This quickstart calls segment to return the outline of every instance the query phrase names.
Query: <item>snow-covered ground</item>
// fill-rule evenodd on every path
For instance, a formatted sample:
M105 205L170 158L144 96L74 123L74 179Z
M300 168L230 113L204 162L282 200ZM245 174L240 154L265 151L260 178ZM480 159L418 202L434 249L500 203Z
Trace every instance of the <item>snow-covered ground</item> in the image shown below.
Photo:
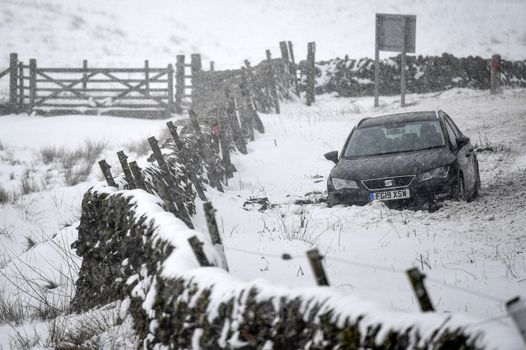
M325 152L339 149L351 128L363 117L401 111L396 97L382 98L380 110L372 109L372 98L344 99L326 95L320 96L315 106L309 108L300 103L290 102L282 105L282 115L261 115L268 131L249 144L248 156L236 155L232 158L238 170L224 194L209 188L209 196L218 210L217 217L222 232L231 273L243 280L265 279L278 285L294 288L316 285L304 253L316 246L324 256L329 280L332 286L346 293L366 298L394 310L419 311L404 270L416 265L428 275L426 282L436 309L440 312L468 313L479 320L492 319L487 323L511 323L505 315L504 302L517 295L526 298L526 236L523 231L526 221L526 125L525 90L505 90L500 96L489 96L488 92L456 89L441 93L407 96L408 110L427 110L442 109L449 113L465 133L479 146L490 146L496 151L486 151L479 154L483 187L480 198L471 203L448 202L437 212L390 210L379 202L364 206L326 208L325 204L293 204L296 200L320 197L309 193L323 192L331 163L322 157ZM79 261L71 255L70 244L75 238L82 194L92 184L101 180L99 168L94 164L87 180L75 186L65 186L63 165L58 160L45 165L41 151L52 144L66 152L83 145L84 139L105 142L100 156L116 166L116 151L160 133L165 127L165 121L135 120L114 117L72 116L47 118L13 115L0 117L1 163L1 185L16 192L24 178L43 179L51 171L53 181L43 181L39 191L19 196L11 203L0 205L0 268L0 288L4 299L38 307L43 299L60 310L73 291L72 286ZM253 197L267 197L273 208L262 211L255 205L243 205ZM4 345L16 332L7 325L0 328L0 340ZM27 323L21 327L27 334L34 326L45 335L46 324ZM207 229L201 212L194 220L199 230ZM144 164L144 156L128 151L132 159L137 158ZM281 260L282 253L291 254L293 260ZM34 298L34 288L40 291ZM61 130L68 130L66 138Z
M283 104L281 115L261 115L268 132L249 145L249 155L232 157L238 170L224 194L209 190L221 227L231 273L243 280L261 279L292 288L315 285L304 252L317 246L324 256L330 284L345 293L361 296L395 310L418 311L415 301L403 270L416 265L428 275L426 283L438 312L466 312L490 326L509 322L502 303L517 294L526 299L526 215L526 90L506 90L498 96L489 96L488 92L456 89L440 93L407 96L408 110L445 109L476 144L494 149L479 154L483 187L480 198L469 204L448 201L437 213L389 210L379 203L363 206L327 208L325 204L294 205L295 200L319 197L316 191L323 192L331 163L323 158L324 152L340 149L351 127L363 117L400 111L398 97L381 98L381 107L374 111L371 98L347 99L320 95L312 108L295 101ZM526 2L518 0L461 0L452 2L401 0L382 1L332 0L328 1L174 0L145 1L89 0L0 0L0 70L7 68L9 52L17 52L24 62L36 57L40 66L80 66L83 58L92 66L139 66L148 58L151 66L164 66L175 61L175 54L201 52L205 68L212 59L217 69L236 68L246 59L256 62L262 59L266 48L279 57L278 41L292 40L297 60L305 58L307 42L317 41L317 60L347 55L353 58L374 55L374 13L417 14L417 54L491 55L499 52L504 59L526 59ZM103 158L119 170L116 152L121 149L144 165L145 138L160 135L167 122L96 116L29 117L25 115L0 116L0 198L7 198L0 206L0 300L20 311L22 326L6 321L6 305L0 304L0 348L29 347L22 341L31 340L43 346L58 324L81 329L87 324L80 317L63 315L54 321L30 320L29 313L49 317L67 307L79 263L69 246L75 240L82 195L91 185L102 180L96 161ZM103 341L114 337L121 348L129 344L129 319L119 327L113 319L118 305L90 314L103 324L98 329ZM252 197L267 197L273 207L260 213L255 205L242 205ZM199 230L206 230L202 212L194 220ZM0 79L0 97L5 97L7 78ZM292 261L279 258L285 252L293 257Z

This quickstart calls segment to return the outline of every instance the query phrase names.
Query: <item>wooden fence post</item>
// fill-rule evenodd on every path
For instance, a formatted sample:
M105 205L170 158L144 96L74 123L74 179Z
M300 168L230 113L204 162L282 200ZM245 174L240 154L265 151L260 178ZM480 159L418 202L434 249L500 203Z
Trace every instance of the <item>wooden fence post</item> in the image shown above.
M195 236L193 236L188 239L190 246L193 251L195 256L201 267L207 267L212 266L209 262L202 248L203 243Z
M83 68L84 72L83 73L82 84L82 88L85 93L87 90L87 80L88 82L87 76L88 60L84 59L83 62Z
M149 66L149 60L147 59L145 60L144 61L144 66L145 84L145 92L148 94L150 94L150 86L149 79L150 75Z
M287 63L289 62L289 55L288 51L287 42L286 41L282 41L279 43L281 54L282 59Z
M293 45L291 41L288 41L288 47L289 51L290 59L293 64L295 64L295 60L293 48Z
M408 277L412 288L413 289L420 306L422 312L435 311L431 301L426 289L424 282L425 274L423 274L416 268L412 268L405 271Z
M170 110L171 108L170 112L173 111L177 111L177 107L174 107L174 85L173 81L174 71L172 64L168 64L167 69L168 70L167 75L167 81L168 87L167 85L168 103ZM149 89L148 92L149 94Z
M141 190L147 191L147 190L141 170L136 161L133 161L129 163L130 170L133 174L134 182L136 185L138 189L143 189Z
M18 67L18 81L19 79L18 86L19 89L18 94L18 100L19 108L17 109L21 109L24 103L24 71L23 62L19 62Z
M512 319L520 334L523 340L526 345L526 307L523 301L518 296L506 302L506 308L508 313Z
M230 95L229 89L225 89L225 93L227 101L227 106L225 110L226 112L226 116L230 124L232 135L233 140L236 147L242 154L247 154L246 142L244 134L239 123L235 108L235 103L234 99Z
M192 110L189 110L189 115L193 129L199 141L198 150L200 155L203 162L206 166L210 183L211 186L216 188L218 191L223 192L223 190L220 179L214 166L210 161L211 157L209 153L208 148L203 137L197 117L196 113Z
M176 147L178 152L183 152L184 146L177 132L177 128L172 121L168 121L167 124L170 133L174 141Z
M218 123L220 130L219 137L219 141L221 150L223 165L225 169L227 179L233 177L233 173L236 169L231 162L229 145L227 138L227 133L228 127L225 119L226 111L224 111L224 115L218 110Z
M201 55L199 54L192 54L191 57L191 71L192 75L197 72L201 71L202 70Z
M213 244L218 244L222 245L222 241L219 232L218 226L215 217L215 210L212 205L211 202L204 202L203 205L209 233L211 237L211 240Z
M152 135L148 140L154 156L162 173L163 178L168 186L168 194L172 201L176 203L177 209L176 215L189 227L193 229L194 227L180 194L177 191L178 186L177 185L172 177L168 164L165 160L163 155L158 145L158 141Z
M239 86L241 91L242 101L243 105L242 112L244 116L245 124L245 128L248 133L248 136L251 142L255 140L254 129L254 118L252 105L248 89L248 85L246 80L246 76L242 76L242 82Z
M319 253L318 249L314 249L307 251L307 257L309 261L312 270L316 279L317 284L320 286L329 286L329 282L322 264L322 257Z
M266 54L268 69L267 73L268 77L268 87L272 95L272 97L274 104L275 112L276 114L280 114L280 108L279 101L276 84L275 80L274 71L271 58L271 54L270 50L266 50Z
M292 75L294 80L295 93L299 98L300 96L299 84L298 80L297 71L297 66L295 62L293 47L292 41L288 41L288 47L292 65L291 72Z
M9 113L15 113L17 109L18 91L18 57L16 53L10 53L10 67L9 74L10 78L9 89Z
M32 111L35 103L36 95L36 76L37 64L36 59L30 59L29 68L29 111Z
M177 127L170 120L167 124L175 145L176 150L183 163L189 171L190 175L190 179L194 186L199 197L202 201L206 201L207 199L202 186L195 173L191 167L189 160L185 155L185 151L184 146L177 133Z
M128 158L125 153L122 150L117 152L117 155L123 171L126 180L128 184L129 189L135 189L136 187L127 159Z
M175 97L176 113L181 114L183 109L182 108L182 101L184 96L185 90L185 55L177 55L176 68L176 86Z
M307 66L307 81L306 102L307 106L312 105L315 101L315 76L316 72L315 67L315 43L313 42L308 43Z
M111 168L111 166L103 159L98 162L104 176L108 185L114 187L118 187L115 182L110 170Z
M204 202L203 206L207 223L208 230L211 238L212 243L219 249L223 257L225 265L226 270L229 270L224 250L224 248L219 231L215 216L215 210L210 202Z

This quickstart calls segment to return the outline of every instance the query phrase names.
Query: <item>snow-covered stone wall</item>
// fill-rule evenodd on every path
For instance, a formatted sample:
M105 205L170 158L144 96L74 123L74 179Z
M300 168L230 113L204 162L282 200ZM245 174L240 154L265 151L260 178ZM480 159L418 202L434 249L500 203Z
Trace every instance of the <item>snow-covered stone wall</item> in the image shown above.
M407 93L423 93L441 91L456 87L482 89L490 89L490 60L477 56L472 56L459 58L449 54L445 53L441 56L407 56ZM344 59L338 58L327 61L317 62L316 94L336 93L340 96L349 97L370 96L374 95L374 59L369 58L351 59L346 56ZM400 93L400 75L401 55L380 60L380 84L379 91L381 95L396 95ZM502 60L501 85L517 87L526 87L526 61L512 61ZM304 61L299 65L304 82L306 65Z
M360 298L345 295L328 287L297 289L280 288L263 282L243 282L228 274L223 268L222 255L204 234L190 229L172 214L164 210L160 198L140 190L120 190L98 186L87 192L84 199L77 250L84 257L74 305L79 311L117 299L125 299L124 306L132 316L135 330L140 341L137 347L150 349L161 346L172 349L189 348L291 349L302 348L321 349L344 348L355 349L364 348L387 349L424 348L447 349L485 349L489 333L483 337L480 328L463 326L467 323L463 316L432 313L414 314L390 311ZM195 235L203 244L203 250L214 267L200 267L186 239Z
M192 107L196 113L202 117L207 115L216 109L223 110L227 108L228 102L226 91L228 91L229 96L235 98L238 104L242 104L242 91L239 86L246 83L246 88L257 110L263 112L268 112L272 111L274 107L273 96L270 87L271 81L269 77L270 73L268 61L263 61L249 70L245 69L218 71L202 71L194 72L192 76ZM281 59L272 59L271 63L274 79L277 89L278 98L281 100L289 98L293 85L293 81L290 68L288 63Z

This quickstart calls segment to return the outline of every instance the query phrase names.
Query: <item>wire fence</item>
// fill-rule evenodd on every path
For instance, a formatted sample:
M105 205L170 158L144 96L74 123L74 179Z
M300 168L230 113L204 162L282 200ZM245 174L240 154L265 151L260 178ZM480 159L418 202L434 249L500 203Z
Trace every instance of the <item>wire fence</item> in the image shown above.
M439 285L445 288L481 298L489 301L496 302L503 305L506 301L501 298L482 292L458 286L452 285L438 279L426 276L426 280L434 284ZM339 258L331 257L330 259L324 257L325 260L332 261L355 267L365 268L398 274L406 274L406 271L390 267ZM225 246L226 251L233 251L249 255L268 257L285 260L291 260L298 259L305 260L307 256L297 255L292 255L288 253L278 254L267 253L232 247ZM495 322L501 322L506 319L510 319L511 317L510 313L506 313L478 321L470 324L471 327L476 327Z

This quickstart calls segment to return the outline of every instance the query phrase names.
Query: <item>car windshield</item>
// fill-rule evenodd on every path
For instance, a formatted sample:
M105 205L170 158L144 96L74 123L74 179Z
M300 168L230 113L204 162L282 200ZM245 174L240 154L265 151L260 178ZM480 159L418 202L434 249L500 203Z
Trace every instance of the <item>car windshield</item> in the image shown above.
M348 158L386 154L415 151L426 149L435 148L444 146L444 138L440 124L438 120L430 121L414 121L403 123L389 124L355 129L347 146L344 152L344 157Z

